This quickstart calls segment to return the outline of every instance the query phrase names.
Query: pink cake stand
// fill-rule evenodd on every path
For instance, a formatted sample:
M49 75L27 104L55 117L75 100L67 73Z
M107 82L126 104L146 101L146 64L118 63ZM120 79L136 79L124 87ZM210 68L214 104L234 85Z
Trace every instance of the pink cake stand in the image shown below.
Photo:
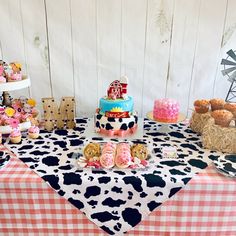
M179 113L178 119L177 122L172 123L174 122L167 123L169 122L160 122L154 119L153 116L153 112L151 111L147 113L147 118L161 125L159 129L157 131L161 133L168 133L172 131L169 127L169 125L173 124L177 124L184 121L186 118L186 117L183 113Z

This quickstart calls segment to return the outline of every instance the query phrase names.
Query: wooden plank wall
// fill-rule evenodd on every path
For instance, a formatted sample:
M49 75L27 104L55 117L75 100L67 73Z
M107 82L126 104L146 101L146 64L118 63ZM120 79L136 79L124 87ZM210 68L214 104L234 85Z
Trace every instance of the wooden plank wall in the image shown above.
M109 84L122 75L126 75L130 78L129 93L134 97L136 110L143 116L152 109L154 98L171 97L180 101L182 112L187 114L191 108L194 100L200 98L225 97L230 84L222 75L220 62L222 57L226 57L227 50L236 48L235 42L236 16L234 12L236 5L236 0L223 0L217 1L209 0L70 0L0 0L0 13L1 17L0 32L0 57L7 61L22 61L24 71L31 77L32 83L31 88L15 92L15 96L23 95L35 97L40 104L40 98L54 96L57 100L63 96L76 96L77 116L92 116L98 104L99 98L104 95Z

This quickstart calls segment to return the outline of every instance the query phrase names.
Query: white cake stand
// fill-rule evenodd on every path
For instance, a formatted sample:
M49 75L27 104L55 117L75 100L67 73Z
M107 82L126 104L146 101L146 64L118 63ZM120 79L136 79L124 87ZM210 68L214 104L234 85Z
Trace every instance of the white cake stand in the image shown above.
M11 105L11 102L10 97L8 91L13 91L18 90L29 87L31 83L30 84L30 79L28 76L24 75L22 76L22 80L18 81L2 83L0 83L0 92L4 92L3 93L2 95L3 99L2 105L9 106ZM22 131L24 131L31 127L31 123L30 121L26 121L19 124L19 129ZM8 126L0 126L0 133L5 134L9 134L12 130L11 126L7 125Z
M169 122L171 123L165 122L160 122L154 119L153 116L153 112L151 111L147 113L147 118L157 123L158 124L162 125L161 126L157 131L161 133L168 133L172 131L169 127L169 125L173 124L177 124L184 121L186 118L186 117L183 113L179 113L178 119L177 122Z

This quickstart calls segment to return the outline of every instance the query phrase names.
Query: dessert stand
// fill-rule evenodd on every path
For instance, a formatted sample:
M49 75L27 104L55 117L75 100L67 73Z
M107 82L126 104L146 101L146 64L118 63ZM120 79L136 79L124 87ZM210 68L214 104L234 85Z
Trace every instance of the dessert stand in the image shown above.
M24 75L23 74L22 80L13 82L0 83L0 92L2 92L2 98L3 96L2 105L5 106L10 106L11 104L11 102L10 97L8 91L12 91L19 90L25 88L30 87L30 78ZM19 129L22 131L26 130L31 127L31 123L30 121L26 121L19 124ZM4 134L8 134L12 131L12 127L9 125L5 125L7 126L0 126L0 133Z
M179 114L177 122L169 122L171 123L165 122L160 122L154 119L153 116L153 112L151 111L149 112L148 112L146 116L147 116L147 118L157 123L158 124L162 125L161 126L157 131L161 133L168 133L172 131L169 127L169 125L173 124L177 124L184 121L186 118L186 116L184 114L180 113Z

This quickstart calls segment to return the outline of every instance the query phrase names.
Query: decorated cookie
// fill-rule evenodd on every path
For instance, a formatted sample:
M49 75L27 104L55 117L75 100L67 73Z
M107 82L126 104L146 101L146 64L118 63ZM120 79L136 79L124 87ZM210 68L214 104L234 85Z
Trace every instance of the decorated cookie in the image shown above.
M84 156L88 159L95 157L99 157L101 154L101 149L99 144L97 143L90 143L85 147L84 152Z
M144 160L146 159L148 155L148 151L145 145L141 144L136 144L132 146L131 149L131 153L132 157L136 157L140 159L140 160Z

